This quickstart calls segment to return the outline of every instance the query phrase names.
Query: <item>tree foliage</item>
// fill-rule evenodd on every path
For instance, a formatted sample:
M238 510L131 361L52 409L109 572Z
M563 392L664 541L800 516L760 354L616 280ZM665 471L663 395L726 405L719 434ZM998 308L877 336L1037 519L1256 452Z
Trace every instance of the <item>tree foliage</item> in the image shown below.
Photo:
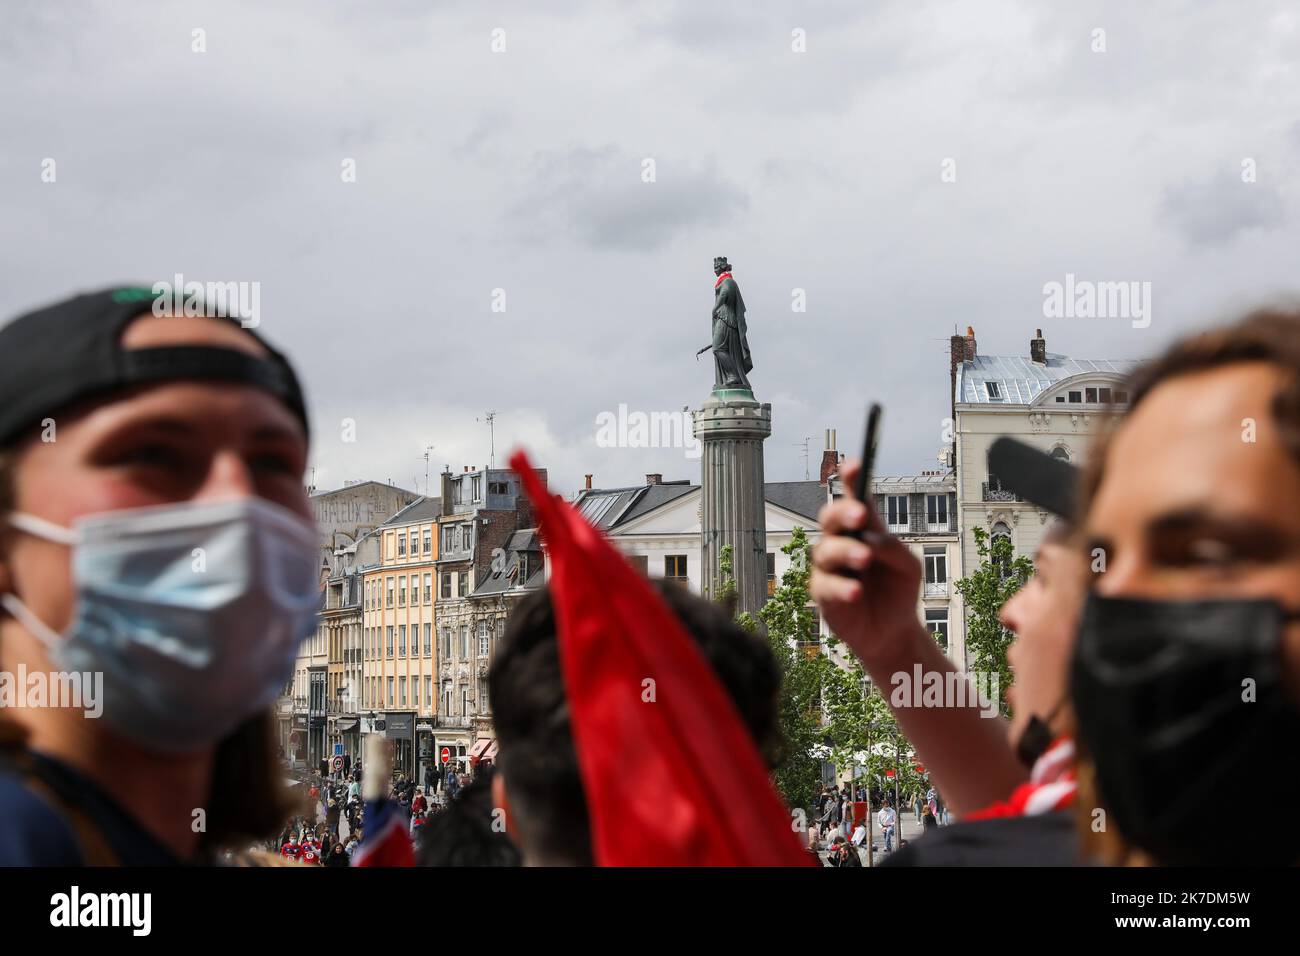
M1004 715L1009 713L1005 695L1012 678L1006 654L1014 635L998 619L1000 608L1028 581L1034 572L1033 562L1026 557L1016 557L1010 539L1004 536L991 537L986 529L975 527L974 533L979 565L968 577L956 582L955 587L963 597L966 609L966 643L969 665L978 674L997 674L1001 710Z

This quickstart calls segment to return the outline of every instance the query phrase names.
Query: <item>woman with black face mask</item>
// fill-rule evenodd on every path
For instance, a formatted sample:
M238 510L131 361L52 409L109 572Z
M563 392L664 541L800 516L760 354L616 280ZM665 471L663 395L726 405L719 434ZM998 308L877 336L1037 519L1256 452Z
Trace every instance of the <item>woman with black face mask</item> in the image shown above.
M1080 825L1094 855L1107 864L1300 864L1300 821L1288 810L1256 838L1220 825L1221 798L1266 770L1279 794L1300 794L1300 761L1293 759L1300 736L1300 366L1300 312L1262 311L1231 326L1185 340L1140 372L1131 389L1132 407L1094 459L1083 530L1089 552L1104 556L1104 570L1093 581L1075 647L1071 687L1082 751Z

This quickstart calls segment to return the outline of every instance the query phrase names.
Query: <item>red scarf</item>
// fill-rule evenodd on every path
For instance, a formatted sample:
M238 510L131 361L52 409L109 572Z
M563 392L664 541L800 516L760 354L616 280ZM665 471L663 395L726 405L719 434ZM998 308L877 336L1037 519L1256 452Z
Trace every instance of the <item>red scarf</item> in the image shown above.
M732 276L731 272L727 271L719 275L715 283L715 289L721 284L723 280L731 277Z
M1030 816L1066 809L1074 803L1077 787L1074 765L1075 746L1072 739L1064 736L1057 739L1049 749L1034 763L1030 781L1017 787L1006 801L1001 801L963 817L964 820L978 820L1002 817Z

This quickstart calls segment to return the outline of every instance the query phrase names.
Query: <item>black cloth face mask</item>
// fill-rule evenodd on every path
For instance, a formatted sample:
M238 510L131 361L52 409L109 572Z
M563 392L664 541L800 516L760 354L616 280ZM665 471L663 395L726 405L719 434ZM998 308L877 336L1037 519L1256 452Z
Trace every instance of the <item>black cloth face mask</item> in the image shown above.
M1016 744L1016 754L1021 763L1031 770L1043 754L1049 749L1056 738L1051 729L1050 724L1065 702L1060 700L1044 719L1035 714L1031 715Z
M1124 840L1166 865L1291 865L1300 862L1300 823L1281 810L1266 833L1245 835L1223 814L1244 782L1267 773L1277 794L1300 793L1300 706L1284 685L1281 643L1286 621L1300 618L1300 611L1288 611L1272 600L1156 601L1091 596L1084 610L1072 664L1071 691L1080 741L1095 766L1100 797Z

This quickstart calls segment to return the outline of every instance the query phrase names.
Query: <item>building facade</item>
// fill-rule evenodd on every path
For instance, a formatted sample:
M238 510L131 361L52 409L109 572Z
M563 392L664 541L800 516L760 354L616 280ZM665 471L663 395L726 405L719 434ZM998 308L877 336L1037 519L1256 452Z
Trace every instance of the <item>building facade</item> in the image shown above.
M450 762L466 770L474 760L486 755L491 743L475 748L485 738L490 738L490 711L486 688L486 671L495 643L505 626L487 590L476 600L477 591L510 561L509 551L516 532L532 527L532 513L517 476L510 469L465 469L462 473L443 472L441 508L438 518L439 548L435 576L438 612L435 653L437 658L436 713L431 726L431 750L442 770L444 749ZM546 482L546 469L537 469L541 481Z
M359 718L361 735L378 733L394 741L394 769L420 777L430 757L428 741L436 711L437 664L433 649L436 620L436 573L440 541L436 530L442 502L436 498L419 498L380 525L373 533L379 560L360 570L362 619Z
M1075 465L1085 463L1092 437L1107 417L1125 409L1129 400L1125 382L1138 363L1126 360L1076 359L1048 352L1041 331L1030 340L1026 355L986 356L978 354L974 330L968 327L966 336L952 336L950 365L954 416L952 453L956 471L958 525L961 539L960 576L966 576L980 565L974 529L1011 539L1016 555L1033 557L1052 517L1048 512L1018 498L988 466L989 447L1000 436L1010 436Z

